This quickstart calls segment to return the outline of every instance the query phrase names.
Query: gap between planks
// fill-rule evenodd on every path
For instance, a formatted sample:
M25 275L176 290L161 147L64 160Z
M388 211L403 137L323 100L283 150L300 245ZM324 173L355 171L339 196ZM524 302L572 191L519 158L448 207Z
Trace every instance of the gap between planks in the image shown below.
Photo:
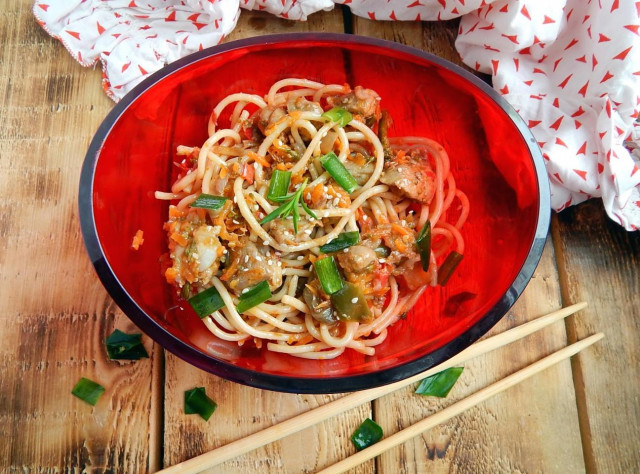
M597 472L597 468L589 419L584 377L579 355L570 359L570 363L574 387L582 449L586 472ZM554 250L554 258L556 263L560 288L562 306L572 305L569 288L569 277L566 265L566 255L563 248L557 213L553 213L550 225L550 235ZM572 344L578 340L574 317L567 317L564 322L567 338L567 344Z

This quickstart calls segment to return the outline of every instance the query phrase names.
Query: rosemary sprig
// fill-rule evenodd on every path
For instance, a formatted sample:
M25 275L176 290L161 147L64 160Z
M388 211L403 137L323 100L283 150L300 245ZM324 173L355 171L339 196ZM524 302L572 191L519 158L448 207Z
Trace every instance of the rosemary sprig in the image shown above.
M299 209L298 205L301 204L306 214L307 214L315 219L318 219L314 212L309 209L302 197L302 195L307 183L307 178L304 181L295 193L289 195L272 198L273 201L284 203L265 217L259 222L261 226L277 218L281 218L284 219L290 215L293 215L293 226L295 234L298 234Z

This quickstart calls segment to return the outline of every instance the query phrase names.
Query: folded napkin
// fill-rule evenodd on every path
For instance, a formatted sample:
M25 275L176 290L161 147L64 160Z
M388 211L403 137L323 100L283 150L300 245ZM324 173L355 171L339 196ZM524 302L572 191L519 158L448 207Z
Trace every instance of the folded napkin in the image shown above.
M558 211L592 197L601 197L608 215L628 230L640 229L640 128L637 123L640 106L640 2L627 0L192 0L36 0L32 10L45 31L61 41L82 65L89 66L100 60L103 67L103 85L107 94L117 101L146 76L180 57L220 42L235 27L241 8L266 11L283 18L304 20L314 12L333 9L336 4L345 4L357 15L374 20L444 20L462 16L455 46L466 65L493 76L493 86L523 117L541 146L551 182L552 207Z

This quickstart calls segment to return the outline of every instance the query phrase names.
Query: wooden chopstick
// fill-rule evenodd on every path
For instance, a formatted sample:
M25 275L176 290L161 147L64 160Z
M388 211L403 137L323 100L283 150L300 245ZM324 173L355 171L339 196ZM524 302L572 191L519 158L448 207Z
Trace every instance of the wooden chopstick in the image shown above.
M407 379L383 386L352 393L238 440L160 471L164 473L190 473L199 472L255 449L288 436L348 410L402 388L448 368L461 364L468 360L499 348L533 333L549 325L581 310L588 306L584 301L558 310L487 339L475 343L463 351L437 366Z
M605 336L601 333L597 333L562 349L486 387L442 410L422 420L335 464L316 473L319 474L334 474L341 473L366 461L398 445L403 443L427 430L432 428L460 414L468 409L544 370L561 361L565 360L598 341Z

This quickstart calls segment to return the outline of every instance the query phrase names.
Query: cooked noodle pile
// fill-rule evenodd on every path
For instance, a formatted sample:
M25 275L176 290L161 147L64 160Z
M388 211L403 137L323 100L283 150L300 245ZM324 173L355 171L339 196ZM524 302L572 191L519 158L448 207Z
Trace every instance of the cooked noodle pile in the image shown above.
M432 140L420 137L388 138L391 123L376 92L357 86L326 84L300 79L286 79L275 83L264 97L240 92L227 96L213 109L208 128L209 138L199 147L178 146L179 174L170 192L156 192L157 199L172 200L165 228L168 234L170 257L164 276L194 307L211 333L222 340L265 345L270 350L305 358L326 359L340 355L348 348L371 356L387 336L387 328L405 314L428 286L445 282L464 252L464 242L460 232L468 213L468 199L456 186L444 148Z

